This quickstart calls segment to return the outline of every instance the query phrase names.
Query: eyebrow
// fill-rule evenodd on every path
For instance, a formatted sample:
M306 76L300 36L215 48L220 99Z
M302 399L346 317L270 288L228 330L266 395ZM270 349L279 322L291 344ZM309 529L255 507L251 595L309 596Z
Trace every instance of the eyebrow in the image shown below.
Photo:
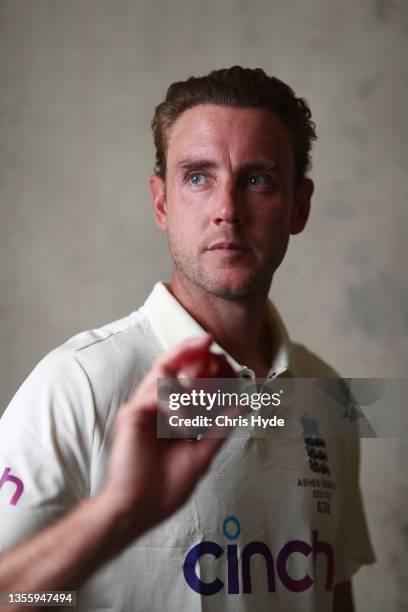
M282 167L278 164L269 162L255 160L247 162L241 166L240 171L253 171L274 172L276 173L281 171Z
M183 169L190 170L200 170L208 168L215 168L218 166L214 161L206 159L186 159L178 163L177 166Z
M279 164L258 160L245 162L239 169L239 173L252 171L273 172L278 173L283 169ZM219 166L215 161L207 159L186 159L178 163L177 166L183 169L190 170L198 170L216 168Z

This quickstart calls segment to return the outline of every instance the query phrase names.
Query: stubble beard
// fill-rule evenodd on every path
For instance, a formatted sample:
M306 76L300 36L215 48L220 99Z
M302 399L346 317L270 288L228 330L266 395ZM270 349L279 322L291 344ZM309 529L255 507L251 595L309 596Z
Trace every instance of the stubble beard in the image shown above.
M251 271L239 282L233 285L213 275L200 263L197 266L197 258L192 256L189 258L180 255L170 239L169 242L169 247L173 262L178 271L180 276L204 291L216 297L231 301L239 301L248 298L255 293L262 291L268 292L271 283L274 270L265 268L265 266L259 267Z

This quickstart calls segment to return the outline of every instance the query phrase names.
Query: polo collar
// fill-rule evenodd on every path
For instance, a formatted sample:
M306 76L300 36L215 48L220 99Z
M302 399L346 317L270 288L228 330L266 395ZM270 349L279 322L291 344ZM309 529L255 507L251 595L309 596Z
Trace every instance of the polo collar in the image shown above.
M183 307L170 292L162 282L157 282L144 304L140 309L147 318L150 324L166 351L185 339L206 335L205 331ZM270 300L267 301L267 319L277 343L274 359L268 374L268 378L273 378L287 371L289 367L290 343L288 334L280 316ZM224 353L234 370L239 374L250 373L254 378L254 373L244 365L240 364L216 343L213 343L212 350L217 353Z

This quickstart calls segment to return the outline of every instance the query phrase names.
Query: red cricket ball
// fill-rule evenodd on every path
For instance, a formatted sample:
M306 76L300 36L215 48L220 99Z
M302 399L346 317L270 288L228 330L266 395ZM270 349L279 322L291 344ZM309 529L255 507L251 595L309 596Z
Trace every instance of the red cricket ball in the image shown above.
M179 378L236 378L237 376L235 372L227 360L224 354L214 353L206 349L200 354L189 358L186 362L182 364L179 373Z

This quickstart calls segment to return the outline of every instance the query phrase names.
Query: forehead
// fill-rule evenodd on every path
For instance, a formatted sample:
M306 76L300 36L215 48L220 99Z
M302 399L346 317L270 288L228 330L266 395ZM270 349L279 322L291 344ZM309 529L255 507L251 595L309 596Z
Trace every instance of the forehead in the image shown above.
M167 166L177 164L180 160L190 158L213 158L217 160L227 156L232 163L244 163L249 160L257 159L284 163L292 165L292 150L289 132L281 120L271 110L260 108L241 108L208 104L198 105L183 112L176 120L170 129L167 142Z

